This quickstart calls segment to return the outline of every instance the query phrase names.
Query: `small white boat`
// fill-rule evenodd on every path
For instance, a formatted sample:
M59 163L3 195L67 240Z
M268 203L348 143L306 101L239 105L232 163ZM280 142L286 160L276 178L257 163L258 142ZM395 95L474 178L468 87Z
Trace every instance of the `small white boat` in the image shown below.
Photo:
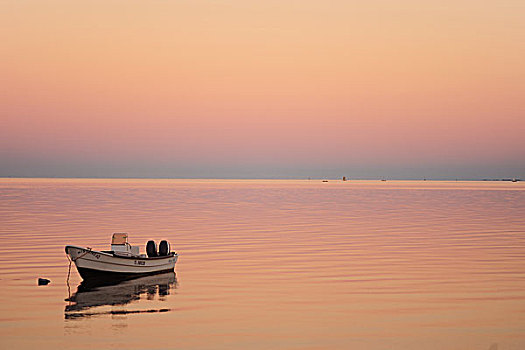
M87 248L69 245L65 247L66 253L72 262L74 262L81 277L85 280L125 280L150 275L174 271L174 268L178 258L178 254L170 251L169 243L166 241L161 241L158 252L154 241L148 241L146 248L148 254L140 254L138 246L131 246L128 242L128 237L127 233L114 233L112 238L111 251L98 251Z

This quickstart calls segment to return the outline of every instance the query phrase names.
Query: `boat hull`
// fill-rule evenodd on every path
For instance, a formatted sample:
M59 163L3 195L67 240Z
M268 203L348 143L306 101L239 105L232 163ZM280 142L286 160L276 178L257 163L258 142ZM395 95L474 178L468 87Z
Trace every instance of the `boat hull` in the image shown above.
M172 253L166 256L150 258L144 257L130 257L118 256L108 252L102 252L74 246L65 246L66 253L74 263L81 277L85 280L124 280L173 271L178 258L178 254Z

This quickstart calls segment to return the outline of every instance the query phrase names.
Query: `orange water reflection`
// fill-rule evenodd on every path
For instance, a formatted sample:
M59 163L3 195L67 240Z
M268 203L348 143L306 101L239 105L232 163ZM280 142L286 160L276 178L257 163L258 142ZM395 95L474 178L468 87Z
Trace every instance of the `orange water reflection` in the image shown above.
M74 343L76 348L101 347L127 348L242 349L274 348L305 349L329 348L346 349L486 349L497 343L499 349L525 349L525 183L483 182L349 181L191 180L141 180L1 179L0 188L1 199L0 331L2 348L55 348ZM132 294L130 302L91 306L89 313L100 312L96 317L65 319L67 262L63 249L65 243L107 249L112 231L129 231L131 243L144 246L148 239L168 239L180 255L176 268L178 285L167 295L148 298L148 293ZM52 279L50 286L36 287L37 276ZM81 283L77 273L73 273L71 285ZM167 310L171 312L146 312L150 310Z

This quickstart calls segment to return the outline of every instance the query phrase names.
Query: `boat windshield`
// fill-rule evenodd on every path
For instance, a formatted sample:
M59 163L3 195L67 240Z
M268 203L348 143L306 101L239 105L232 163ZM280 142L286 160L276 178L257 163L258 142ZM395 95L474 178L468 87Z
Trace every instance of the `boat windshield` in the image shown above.
M128 237L127 233L114 233L112 237L112 245L123 245L127 243L127 239Z

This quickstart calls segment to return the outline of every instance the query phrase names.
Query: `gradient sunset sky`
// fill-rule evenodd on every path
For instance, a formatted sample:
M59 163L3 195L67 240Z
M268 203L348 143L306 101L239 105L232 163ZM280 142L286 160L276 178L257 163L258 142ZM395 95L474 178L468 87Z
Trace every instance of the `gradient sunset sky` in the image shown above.
M110 1L0 0L0 176L121 177L264 178L348 177L353 178L466 178L525 177L525 0L478 1L466 0L276 1L272 0L190 1Z

